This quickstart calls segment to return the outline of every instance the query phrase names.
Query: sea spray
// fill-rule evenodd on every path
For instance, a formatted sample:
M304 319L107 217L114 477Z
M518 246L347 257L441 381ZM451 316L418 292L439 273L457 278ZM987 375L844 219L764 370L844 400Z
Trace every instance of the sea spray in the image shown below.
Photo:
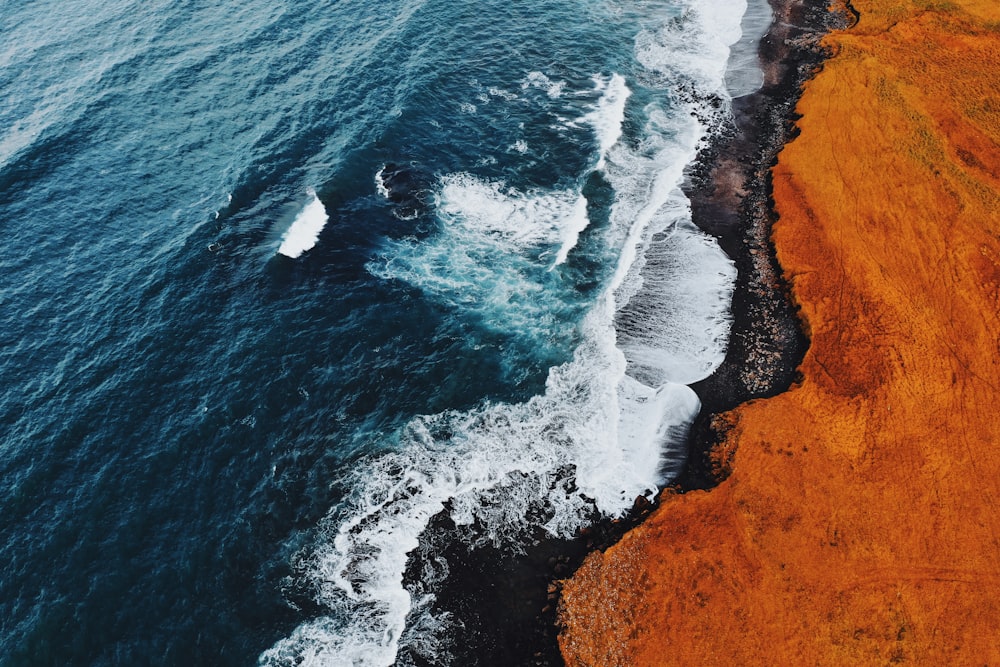
M583 120L593 125L599 144L599 157L596 168L601 171L605 168L607 155L621 137L627 101L631 92L628 88L624 79L620 74L615 74L607 81L595 77L596 88L604 93L593 111L584 116Z

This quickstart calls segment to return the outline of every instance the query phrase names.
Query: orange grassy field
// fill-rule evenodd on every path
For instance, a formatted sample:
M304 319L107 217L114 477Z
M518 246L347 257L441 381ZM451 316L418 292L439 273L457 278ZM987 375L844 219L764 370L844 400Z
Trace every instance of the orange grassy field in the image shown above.
M560 647L568 665L966 665L1000 664L1000 76L1000 0L854 0L860 23L825 38L834 55L806 88L799 108L801 134L783 149L773 175L778 220L772 237L812 344L801 366L803 381L781 396L746 404L723 417L731 427L716 457L731 476L712 491L666 496L654 515L605 553L594 553L562 590Z

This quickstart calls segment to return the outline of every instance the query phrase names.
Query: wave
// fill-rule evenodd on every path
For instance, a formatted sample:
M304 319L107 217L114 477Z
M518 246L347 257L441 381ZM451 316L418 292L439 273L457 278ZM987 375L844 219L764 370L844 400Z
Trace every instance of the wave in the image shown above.
M433 201L441 229L429 239L405 238L388 242L379 257L368 265L369 272L382 279L405 281L490 329L511 333L546 348L553 337L565 338L565 329L573 325L565 317L569 310L565 304L574 288L552 271L566 262L590 222L582 178L574 186L561 189L534 189L522 191L502 182L459 171L439 178ZM624 102L630 95L623 76L615 75L594 80L601 97L573 125L590 125L598 139L597 168L603 168L605 158L620 135L624 116ZM375 177L380 194L385 196L386 167L381 168Z
M391 200L391 193L385 182L386 165L382 165L378 170L375 175L374 181L377 194L385 200Z
M693 160L708 130L700 120L715 108L695 102L668 113L656 99L634 113L645 120L639 141L621 141L629 91L623 76L599 79L603 97L583 119L593 127L598 146L595 163L614 190L605 242L618 254L614 272L579 325L579 342L570 361L549 369L544 393L518 404L485 403L472 410L417 417L400 432L394 451L364 459L338 483L350 492L320 525L315 545L302 555L301 570L329 614L305 623L261 656L262 665L388 665L414 654L438 665L448 661L442 638L451 619L432 612L434 581L447 575L447 563L437 558L416 595L403 585L408 554L419 546L421 535L435 515L445 511L465 537L514 549L535 528L554 536L571 536L597 512L613 516L626 512L637 496L653 494L683 464L683 437L701 405L687 383L707 376L723 360L729 329L728 308L736 271L717 245L691 225L689 204L681 191L685 165ZM540 331L538 322L557 307L559 273L548 270L567 258L586 223L587 199L574 189L523 192L464 172L441 178L436 206L443 227L433 240L399 242L368 268L378 276L411 282L457 308L490 313L497 326ZM655 88L693 86L698 98L727 98L723 78L729 43L738 39L743 2L687 5L684 14L636 37L635 57L644 67L639 82Z
M569 190L520 192L498 181L487 180L464 172L441 177L433 199L441 228L428 239L407 238L387 241L381 255L367 266L370 272L381 279L404 281L488 330L503 332L542 346L564 325L566 286L548 270L564 260L580 231L587 226L586 199L577 191Z
M585 116L583 120L592 124L596 132L600 148L600 154L597 169L601 170L605 168L607 154L620 138L622 133L622 127L625 117L626 104L630 94L624 78L616 73L606 82L598 78L595 82L597 89L604 92L595 109Z
M297 258L315 246L318 241L319 234L328 222L328 216L325 208L314 191L309 189L310 199L282 237L282 241L277 253L292 258Z
M433 516L448 507L451 518L461 528L476 524L483 531L480 539L507 545L514 544L532 518L551 535L570 536L595 509L610 514L622 513L637 495L655 490L662 451L646 432L620 438L620 395L640 407L640 397L619 392L618 381L624 376L625 360L614 344L614 333L608 321L610 298L604 298L604 307L588 316L586 341L576 352L573 361L551 370L544 393L522 404L488 404L468 412L450 412L416 419L403 430L400 450L370 460L341 482L354 491L344 507L321 526L321 540L308 560L309 576L319 587L319 597L332 614L298 628L294 634L265 655L265 664L284 664L304 657L303 665L392 664L409 625L429 613L430 600L414 600L402 584L408 553L418 546L418 538ZM666 406L648 401L647 414ZM565 474L567 464L576 465L575 476Z

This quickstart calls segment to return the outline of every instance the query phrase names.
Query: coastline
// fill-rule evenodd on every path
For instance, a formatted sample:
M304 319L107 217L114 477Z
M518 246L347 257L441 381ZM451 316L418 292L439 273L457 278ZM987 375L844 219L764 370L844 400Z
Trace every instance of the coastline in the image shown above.
M765 79L759 90L733 100L734 126L731 133L715 135L696 161L687 167L684 191L691 201L693 223L714 237L739 268L732 306L734 322L725 362L709 377L692 386L703 405L689 435L690 459L670 488L681 491L708 488L719 482L709 455L719 438L717 415L745 401L782 392L792 383L806 345L795 309L787 297L769 237L773 219L769 170L793 127L793 112L802 84L821 63L826 53L817 45L822 34L845 20L827 11L822 0L769 0L774 14L768 31L760 40L759 56ZM434 608L461 620L449 630L455 642L450 654L455 664L552 666L565 664L557 642L560 629L557 614L561 586L590 554L609 548L648 517L656 506L640 497L627 517L600 520L572 540L542 539L517 558L488 547L473 549L446 536L452 533L447 516L438 516L426 532L419 553L411 554L407 577L408 586L416 585L416 573L433 553L443 554L451 570ZM735 191L745 192L745 198L733 197Z
M732 304L733 324L725 360L712 375L692 386L703 405L689 436L689 461L672 486L681 492L714 487L720 480L720 472L710 456L725 427L717 416L750 400L772 396L786 390L797 377L797 369L808 345L778 263L770 236L775 217L770 170L784 144L794 135L795 108L804 83L819 69L828 53L818 44L823 34L850 21L844 11L829 11L827 2L812 0L769 0L773 15L770 28L760 42L759 61L764 74L763 86L753 93L733 100L735 133L716 142L691 169L685 191L691 201L693 222L715 238L737 267L738 277Z
M563 588L561 645L567 664L948 664L999 661L1000 604L996 598L1000 482L999 427L993 415L1000 392L997 348L1000 298L1000 104L1000 7L974 0L937 6L903 0L887 3L856 0L842 8L857 23L827 36L821 44L836 54L804 88L795 131L773 166L774 246L810 341L789 391L746 403L701 425L696 439L716 447L692 463L679 493L663 493L658 511L614 547L592 555ZM715 381L724 390L741 387L733 372ZM717 470L729 477L708 492Z

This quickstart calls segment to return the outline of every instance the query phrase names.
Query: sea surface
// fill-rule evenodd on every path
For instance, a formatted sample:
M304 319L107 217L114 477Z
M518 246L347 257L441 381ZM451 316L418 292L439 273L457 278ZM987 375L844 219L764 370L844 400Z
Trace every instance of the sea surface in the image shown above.
M599 514L618 515L674 475L684 459L684 434L699 405L688 384L707 376L724 358L735 269L716 243L693 226L680 184L700 145L728 125L728 100L755 87L753 35L741 35L746 0L388 0L384 2L263 0L0 0L0 476L0 662L4 665L377 665L448 662L448 627L460 620L433 612L434 589L449 574L446 561L431 558L416 586L402 582L407 560L432 516L448 511L461 538L515 551L533 534L568 536Z

